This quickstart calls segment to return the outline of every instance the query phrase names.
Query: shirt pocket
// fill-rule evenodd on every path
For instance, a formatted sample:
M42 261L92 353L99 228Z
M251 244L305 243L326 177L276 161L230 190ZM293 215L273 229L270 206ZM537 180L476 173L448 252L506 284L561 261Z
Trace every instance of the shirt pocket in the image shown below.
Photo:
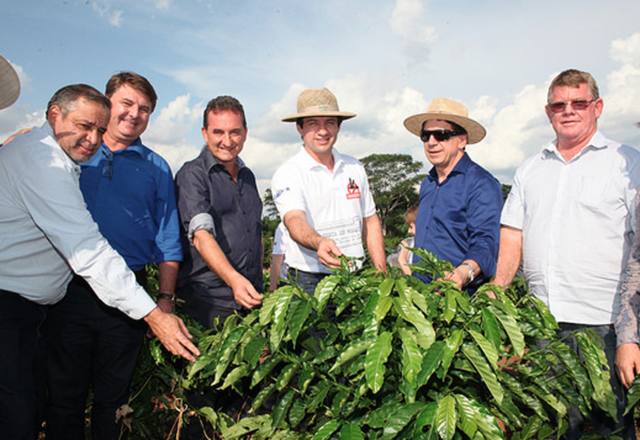
M579 185L576 189L577 193L577 199L578 203L593 210L604 210L608 208L610 200L610 196L612 193L613 179L609 176L584 176L579 180Z

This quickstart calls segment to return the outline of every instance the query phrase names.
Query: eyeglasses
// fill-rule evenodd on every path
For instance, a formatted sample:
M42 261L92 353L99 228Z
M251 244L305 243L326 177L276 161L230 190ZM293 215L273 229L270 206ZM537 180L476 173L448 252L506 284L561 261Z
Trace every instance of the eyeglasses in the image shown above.
M420 139L424 142L428 142L428 141L432 135L435 139L435 140L439 142L443 142L449 140L451 137L466 134L464 130L457 129L459 130L422 130L420 135Z
M590 104L597 100L597 99L586 100L577 100L569 101L565 102L561 101L550 103L547 104L547 107L554 113L560 113L565 111L567 105L571 105L574 110L582 111L588 108Z

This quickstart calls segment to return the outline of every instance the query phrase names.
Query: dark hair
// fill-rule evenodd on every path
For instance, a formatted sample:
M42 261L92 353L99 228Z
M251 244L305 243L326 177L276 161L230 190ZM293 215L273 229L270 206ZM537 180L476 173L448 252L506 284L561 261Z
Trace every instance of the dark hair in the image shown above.
M46 116L48 119L50 110L54 105L59 107L63 116L65 116L74 109L77 100L82 99L98 104L109 110L111 109L111 103L108 98L92 86L85 84L73 84L64 87L55 92L47 104Z
M406 224L415 223L417 218L417 214L418 208L417 206L411 206L406 210L405 215L405 222Z
M124 71L112 75L106 84L105 95L110 98L122 86L127 85L131 87L146 96L151 102L151 112L155 109L157 101L157 95L152 85L145 77L133 72Z
M569 69L562 72L555 77L550 84L547 98L549 103L554 88L563 86L574 87L578 87L582 84L587 84L587 85L594 100L599 98L599 90L596 81L590 73L574 69Z
M296 119L296 124L299 128L303 128L303 124L304 120L306 117L304 117ZM336 116L339 128L340 127L342 122L345 118L337 117ZM321 115L318 115L318 117L321 117ZM315 116L311 116L309 117L313 117Z
M206 130L208 123L207 117L210 112L218 113L224 111L230 111L241 116L244 129L247 129L246 118L242 104L234 97L223 95L225 96L219 96L209 101L203 113L203 126Z

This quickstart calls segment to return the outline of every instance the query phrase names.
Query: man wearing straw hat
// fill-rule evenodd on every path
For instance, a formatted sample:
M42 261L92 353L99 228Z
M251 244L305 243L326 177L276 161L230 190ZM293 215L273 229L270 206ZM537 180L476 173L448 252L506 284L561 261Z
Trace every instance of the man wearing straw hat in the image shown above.
M364 168L358 160L338 152L334 147L343 121L355 117L354 113L340 111L336 97L327 89L306 89L298 96L297 113L283 118L282 122L295 122L304 147L278 169L272 178L272 191L275 203L292 239L287 242L286 254L291 274L306 291L313 291L318 282L333 269L340 266L339 256L364 257L363 236L373 264L378 270L386 270L382 230Z
M422 140L426 157L433 166L421 185L419 207L417 216L415 246L432 252L437 257L451 262L456 267L445 276L459 287L473 292L480 283L494 276L499 242L499 223L502 200L500 184L490 173L471 160L466 151L466 146L480 142L485 136L486 132L483 126L468 116L468 111L463 104L447 98L436 98L430 104L426 112L408 117L404 122L405 127Z
M556 135L555 139L521 165L516 172L512 188L503 210L499 255L495 284L508 285L516 274L520 263L532 293L546 304L560 325L559 335L577 350L574 331L588 328L602 336L611 374L611 384L617 397L619 423L615 423L600 411L593 410L590 422L599 434L609 435L619 429L615 434L627 439L635 439L632 413L622 417L626 399L623 385L629 386L640 369L639 335L637 325L637 310L631 309L631 298L636 296L635 289L623 291L621 269L629 254L633 232L634 199L640 180L640 154L637 149L608 139L598 130L597 122L604 108L596 81L589 73L570 68L556 76L549 86L545 112ZM574 408L569 411L569 428L566 438L579 438L583 431L581 414ZM616 377L616 366L622 379L622 384ZM627 316L634 320L618 319Z

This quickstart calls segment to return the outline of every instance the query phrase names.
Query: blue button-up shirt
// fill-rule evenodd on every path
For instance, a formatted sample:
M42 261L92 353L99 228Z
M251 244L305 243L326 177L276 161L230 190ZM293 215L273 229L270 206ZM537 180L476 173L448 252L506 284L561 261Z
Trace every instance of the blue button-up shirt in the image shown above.
M182 261L178 214L173 181L170 167L164 159L142 144L139 139L123 150L112 152L103 144L97 153L81 166L80 186L87 206L100 231L116 251L121 255L132 270L141 270L146 264L167 261Z
M479 280L487 280L495 274L499 242L500 215L502 206L501 186L497 180L487 171L474 162L465 153L445 180L439 184L436 169L432 168L422 183L420 191L420 200L416 224L416 247L428 250L440 259L447 260L457 266L465 260L473 260L480 266L482 274Z

